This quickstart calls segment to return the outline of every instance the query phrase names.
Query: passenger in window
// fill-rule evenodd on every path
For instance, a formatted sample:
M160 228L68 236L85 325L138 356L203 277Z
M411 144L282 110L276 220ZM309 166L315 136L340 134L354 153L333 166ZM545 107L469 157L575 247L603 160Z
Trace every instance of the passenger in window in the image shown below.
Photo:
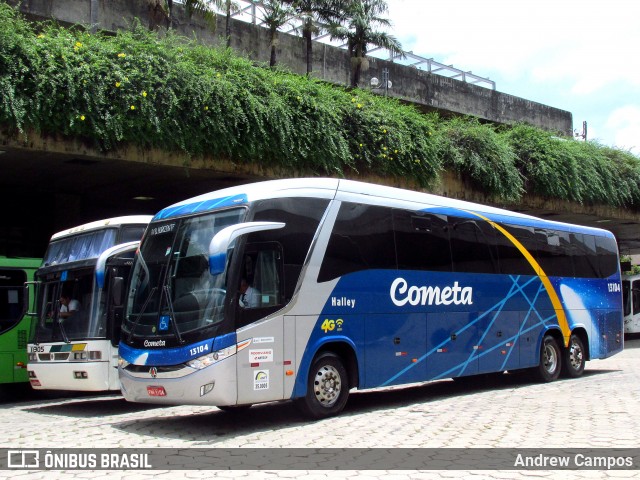
M60 310L59 317L65 319L70 317L80 310L80 304L78 300L74 299L67 293L63 292L60 297Z
M255 308L260 306L260 292L249 284L247 280L243 278L240 284L240 294L239 303L242 308Z

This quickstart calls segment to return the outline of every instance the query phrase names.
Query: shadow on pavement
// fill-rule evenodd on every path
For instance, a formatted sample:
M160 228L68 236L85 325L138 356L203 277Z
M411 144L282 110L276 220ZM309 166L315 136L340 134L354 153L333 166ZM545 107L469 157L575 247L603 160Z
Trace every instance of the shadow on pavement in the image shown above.
M25 410L32 413L82 418L90 417L118 415L153 409L160 407L157 405L133 403L127 402L122 396L114 397L114 392L109 392L110 397L101 398L92 398L84 400L80 397L77 401L67 402L62 404L44 405L35 405ZM92 397L95 397L96 393L92 392ZM78 398L77 392L74 398Z
M257 405L247 410L235 412L224 412L212 406L210 412L171 416L160 416L116 423L111 426L132 434L200 442L205 445L247 434L271 430L282 430L302 424L314 423L301 415L290 401ZM353 392L346 407L340 416L351 416L369 412L409 406L418 403L423 404L452 397L460 397L488 390L510 389L524 387L534 384L527 374L519 373L499 375L498 374L470 377L456 381L446 380L382 391ZM608 370L586 370L583 377L589 377L609 373ZM323 422L333 421L329 419Z
M627 349L640 348L640 333L635 333L637 334L625 334L625 341L624 348Z

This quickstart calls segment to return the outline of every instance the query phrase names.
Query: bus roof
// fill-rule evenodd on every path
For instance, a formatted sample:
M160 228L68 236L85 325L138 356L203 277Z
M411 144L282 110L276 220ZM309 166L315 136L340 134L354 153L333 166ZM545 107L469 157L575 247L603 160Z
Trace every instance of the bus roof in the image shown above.
M43 260L38 258L18 257L12 257L0 256L0 267L9 268L35 269L39 268Z
M132 216L127 216L115 217L96 221L64 230L55 234L51 237L51 241L85 232L104 228L129 224L148 224L151 220L153 216L143 215L134 215Z
M213 210L220 208L246 204L269 198L314 196L319 198L336 199L356 202L371 199L374 204L382 203L372 199L385 199L382 204L398 208L419 208L433 212L453 215L466 212L471 216L471 212L487 215L491 220L543 227L558 227L563 230L576 231L613 237L610 232L601 229L545 220L537 217L490 206L421 192L351 180L327 178L296 178L290 179L272 180L236 186L208 193L179 202L162 210L154 216L153 220L160 220Z

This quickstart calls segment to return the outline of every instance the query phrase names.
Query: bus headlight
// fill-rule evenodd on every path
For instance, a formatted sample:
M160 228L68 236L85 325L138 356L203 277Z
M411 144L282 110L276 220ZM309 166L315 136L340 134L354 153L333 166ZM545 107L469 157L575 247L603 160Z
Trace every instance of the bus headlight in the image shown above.
M198 370L206 368L235 354L237 350L235 345L224 349L204 355L186 362L187 365L193 368Z
M130 365L130 362L126 361L124 358L120 357L118 359L118 366L123 369Z

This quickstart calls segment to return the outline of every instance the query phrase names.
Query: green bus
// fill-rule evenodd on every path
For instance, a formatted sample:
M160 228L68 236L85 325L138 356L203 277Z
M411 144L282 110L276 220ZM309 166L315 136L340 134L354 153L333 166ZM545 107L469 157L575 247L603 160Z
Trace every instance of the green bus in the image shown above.
M34 281L34 273L41 266L42 260L33 258L24 258L0 256L0 387L10 384L28 382L27 363L27 345L30 335L32 323L32 316L28 313L34 311L34 300L33 289L27 289L25 283Z

